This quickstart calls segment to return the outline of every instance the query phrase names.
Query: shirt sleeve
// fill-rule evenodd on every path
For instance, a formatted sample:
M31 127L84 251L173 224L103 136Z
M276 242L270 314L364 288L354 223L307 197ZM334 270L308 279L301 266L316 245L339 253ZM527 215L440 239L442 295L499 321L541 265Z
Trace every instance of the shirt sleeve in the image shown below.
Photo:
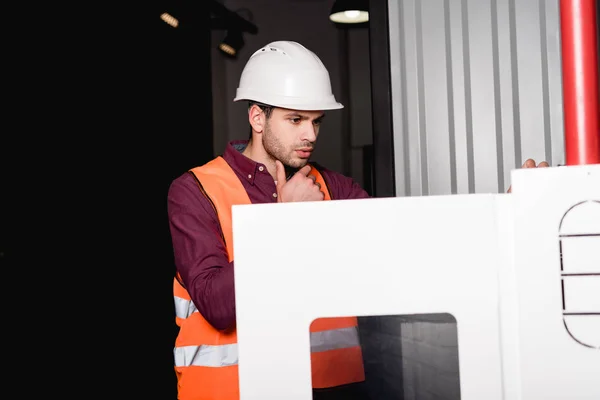
M227 252L221 237L219 220L208 199L202 194L193 177L186 173L171 182L168 193L167 204L169 227L172 241L175 266L193 302L201 314L215 329L222 330L231 328L235 323L235 304L233 262L229 262Z
M369 195L354 179L328 169L316 164L315 165L323 176L332 194L334 200L354 199L369 198Z

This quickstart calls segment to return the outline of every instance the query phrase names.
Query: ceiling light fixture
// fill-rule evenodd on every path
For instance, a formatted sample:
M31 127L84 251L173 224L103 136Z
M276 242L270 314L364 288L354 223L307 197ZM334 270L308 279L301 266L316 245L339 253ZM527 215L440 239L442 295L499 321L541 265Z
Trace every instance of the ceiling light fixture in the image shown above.
M243 47L244 43L242 32L238 30L232 30L230 29L221 43L219 45L219 50L228 56L235 58L239 50Z
M369 18L369 4L368 0L336 0L334 3L330 13L330 20L339 24L355 24L368 22Z
M167 12L165 12L160 15L161 20L162 20L172 27L177 28L179 25L179 21L178 19Z

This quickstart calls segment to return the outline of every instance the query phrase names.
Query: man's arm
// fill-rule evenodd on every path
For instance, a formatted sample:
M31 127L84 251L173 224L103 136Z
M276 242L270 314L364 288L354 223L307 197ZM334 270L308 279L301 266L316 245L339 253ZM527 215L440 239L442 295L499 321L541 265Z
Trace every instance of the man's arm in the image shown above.
M235 323L235 308L233 262L229 262L225 246L221 238L219 221L209 201L201 192L192 176L186 173L172 182L168 192L167 204L169 224L173 247L175 265L178 272L195 305L203 316L215 329L224 330L232 327Z

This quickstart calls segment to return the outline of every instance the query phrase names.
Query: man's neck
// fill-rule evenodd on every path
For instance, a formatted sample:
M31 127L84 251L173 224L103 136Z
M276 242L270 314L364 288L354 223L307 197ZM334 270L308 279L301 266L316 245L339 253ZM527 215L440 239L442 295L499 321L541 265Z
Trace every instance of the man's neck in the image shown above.
M276 169L275 160L267 154L261 146L257 145L255 146L253 141L254 140L250 139L247 145L242 154L252 160L258 163L264 164L272 177L276 181Z

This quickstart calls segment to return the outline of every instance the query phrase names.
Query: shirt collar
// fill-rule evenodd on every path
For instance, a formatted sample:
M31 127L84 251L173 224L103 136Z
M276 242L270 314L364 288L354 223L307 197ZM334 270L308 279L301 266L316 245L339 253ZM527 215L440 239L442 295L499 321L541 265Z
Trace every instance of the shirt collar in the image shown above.
M259 168L262 167L262 170L266 171L266 166L256 162L242 154L248 144L249 140L235 140L229 142L223 154L223 157L227 162L236 172L253 185L256 173L260 172Z

